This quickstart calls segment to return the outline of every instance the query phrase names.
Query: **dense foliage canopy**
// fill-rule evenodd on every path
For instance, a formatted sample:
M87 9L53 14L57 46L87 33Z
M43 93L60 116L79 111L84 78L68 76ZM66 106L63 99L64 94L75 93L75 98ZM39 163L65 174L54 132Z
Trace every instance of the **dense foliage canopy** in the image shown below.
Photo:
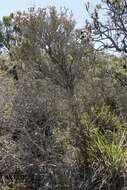
M127 187L127 91L126 40L126 16L127 14L126 1L104 1L106 11L110 18L109 24L103 25L100 21L96 10L102 8L99 4L93 14L91 24L87 21L84 29L77 29L71 13L64 8L59 14L54 6L45 9L41 8L36 9L32 7L27 11L12 14L8 17L4 17L0 27L0 43L5 46L9 50L7 54L3 53L0 54L0 77L1 81L0 86L1 91L0 96L0 144L1 148L0 153L0 182L1 190L89 190L125 190ZM105 51L108 47L122 53L120 56L110 54ZM103 50L97 49L95 43L97 39L103 44Z

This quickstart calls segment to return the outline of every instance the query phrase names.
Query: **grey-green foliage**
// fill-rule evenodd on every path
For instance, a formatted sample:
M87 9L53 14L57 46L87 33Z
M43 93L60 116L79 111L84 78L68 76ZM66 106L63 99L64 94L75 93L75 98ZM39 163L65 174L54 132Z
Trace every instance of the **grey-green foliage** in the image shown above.
M2 108L1 123L8 130L0 136L1 139L5 138L5 142L2 146L5 157L0 153L4 163L8 163L8 175L13 176L14 182L14 187L19 184L29 186L33 189L76 190L79 189L105 190L109 189L114 190L125 188L126 166L126 107L123 103L126 98L125 88L119 91L120 83L114 76L120 67L117 63L121 62L121 58L115 57L101 52L96 53L90 40L86 43L80 39L80 30L75 30L75 24L70 14L65 10L58 14L54 6L47 9L37 9L31 8L28 12L18 13L14 16L14 20L20 31L17 37L17 46L10 48L11 55L10 60L11 64L17 65L18 76L19 80L15 81L7 75L6 71L2 71L2 82L1 84L2 92L0 96L1 100L0 104ZM6 171L1 165L2 176L5 176ZM11 180L6 179L8 184Z

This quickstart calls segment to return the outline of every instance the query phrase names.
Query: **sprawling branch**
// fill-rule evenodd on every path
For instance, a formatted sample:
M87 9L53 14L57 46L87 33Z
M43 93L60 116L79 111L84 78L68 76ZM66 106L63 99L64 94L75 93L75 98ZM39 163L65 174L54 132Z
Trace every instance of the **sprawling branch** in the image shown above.
M89 9L87 9L92 19L91 28L92 34L92 38L95 43L102 44L103 42L103 46L106 50L106 48L122 53L127 54L127 1L125 0L102 0L103 4L101 5L97 5L93 13L90 12ZM102 21L99 17L99 11L101 11L101 18L102 16L102 10L107 16L107 18Z

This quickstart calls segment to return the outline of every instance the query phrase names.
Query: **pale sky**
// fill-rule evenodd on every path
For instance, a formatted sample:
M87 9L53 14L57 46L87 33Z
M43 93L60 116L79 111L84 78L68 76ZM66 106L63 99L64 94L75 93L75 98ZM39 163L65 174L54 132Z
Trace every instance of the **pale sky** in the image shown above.
M82 27L84 24L87 17L87 15L85 9L85 1L87 0L0 0L0 17L1 19L3 15L4 16L8 15L12 12L14 12L18 10L22 11L23 10L27 10L29 7L34 5L34 6L38 7L38 6L42 7L46 7L50 5L52 5L56 6L58 10L62 7L66 7L70 9L73 12L75 20L76 20L77 24L78 27ZM96 4L98 0L91 0L92 5L94 5Z

